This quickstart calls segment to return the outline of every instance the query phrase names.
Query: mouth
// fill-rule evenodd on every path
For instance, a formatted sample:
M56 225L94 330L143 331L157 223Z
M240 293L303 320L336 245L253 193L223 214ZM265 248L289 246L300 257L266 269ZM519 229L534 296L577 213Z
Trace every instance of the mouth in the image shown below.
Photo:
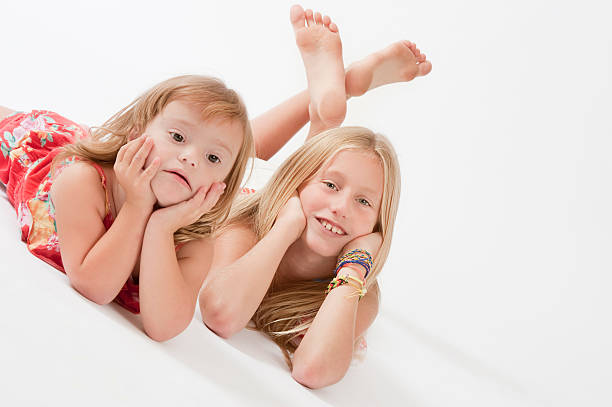
M165 172L166 172L173 175L177 181L185 186L191 190L191 187L189 182L186 176L182 171L178 170L165 170Z
M334 235L339 236L345 236L347 233L338 225L326 219L317 217L316 219L323 228L328 232Z

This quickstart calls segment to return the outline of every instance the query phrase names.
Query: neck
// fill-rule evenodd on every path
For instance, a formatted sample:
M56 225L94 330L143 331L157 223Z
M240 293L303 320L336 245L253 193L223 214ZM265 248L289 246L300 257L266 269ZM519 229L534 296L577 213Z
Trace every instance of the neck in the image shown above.
M287 250L280 263L277 272L278 283L284 283L300 281L308 281L316 279L331 278L337 260L337 256L325 257L314 252L307 246L301 237L293 243Z

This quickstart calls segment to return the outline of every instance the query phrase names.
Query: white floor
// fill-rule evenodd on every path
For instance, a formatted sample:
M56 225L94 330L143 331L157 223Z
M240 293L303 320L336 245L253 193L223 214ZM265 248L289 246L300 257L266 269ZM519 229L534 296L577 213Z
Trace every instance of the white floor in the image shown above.
M346 64L401 37L415 41L435 64L430 77L379 89L350 102L346 124L363 125L390 136L399 153L403 177L403 192L396 235L388 263L381 277L383 297L381 313L370 332L368 356L355 364L341 383L319 391L308 391L292 381L273 343L248 330L229 342L215 337L199 321L199 315L185 333L164 345L151 342L140 330L138 321L114 306L98 307L81 298L69 286L66 277L31 256L19 241L13 212L0 191L0 380L0 405L68 404L199 405L209 400L221 405L259 405L544 406L611 406L612 327L610 323L612 272L612 160L612 31L609 27L609 7L602 1L486 0L413 2L382 0L375 2L315 1L305 4L330 14L340 27ZM181 73L204 73L220 76L243 95L253 117L307 85L288 21L289 2L210 2L179 0L168 3L111 0L96 3L61 0L12 2L0 6L2 52L1 104L19 109L50 108L84 124L97 125L155 82ZM303 132L272 161L280 162L303 139Z

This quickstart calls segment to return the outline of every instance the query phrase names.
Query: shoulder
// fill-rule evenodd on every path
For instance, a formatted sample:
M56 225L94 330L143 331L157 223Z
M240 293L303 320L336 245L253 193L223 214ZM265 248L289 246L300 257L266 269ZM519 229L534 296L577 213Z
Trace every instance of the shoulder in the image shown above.
M214 235L214 255L212 269L218 269L226 266L241 257L253 247L257 244L258 239L256 234L250 226L242 223L236 223L223 227L224 228Z
M182 259L182 258L201 257L212 257L213 252L214 248L214 240L210 237L204 237L197 239L193 240L183 243L179 244L177 250L177 258Z
M257 243L258 239L256 234L251 225L243 223L233 223L225 226L214 235L215 246L220 242L226 242L230 241L254 245Z
M90 185L102 188L100 175L94 166L86 162L77 161L61 169L61 172L58 173L54 184L58 184L64 187L73 184L77 184L81 187L86 187Z
M62 201L69 201L82 203L87 202L96 203L100 210L104 213L105 207L105 192L98 171L90 164L83 162L75 162L65 168L58 174L51 187L50 192L52 198L55 204Z

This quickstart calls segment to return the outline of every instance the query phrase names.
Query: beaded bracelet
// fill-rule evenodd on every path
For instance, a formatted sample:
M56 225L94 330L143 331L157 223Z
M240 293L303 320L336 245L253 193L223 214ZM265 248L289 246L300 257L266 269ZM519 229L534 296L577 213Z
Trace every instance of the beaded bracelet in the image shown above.
M349 264L356 264L361 266L365 269L365 274L364 279L367 277L373 265L373 260L371 254L367 250L361 249L355 249L346 253L340 257L337 263L334 274L337 275L339 271L344 265Z
M367 289L363 281L355 277L348 275L344 275L342 276L338 276L331 280L325 292L326 295L333 289L340 286L347 284L357 289L356 293L360 299L367 293Z

